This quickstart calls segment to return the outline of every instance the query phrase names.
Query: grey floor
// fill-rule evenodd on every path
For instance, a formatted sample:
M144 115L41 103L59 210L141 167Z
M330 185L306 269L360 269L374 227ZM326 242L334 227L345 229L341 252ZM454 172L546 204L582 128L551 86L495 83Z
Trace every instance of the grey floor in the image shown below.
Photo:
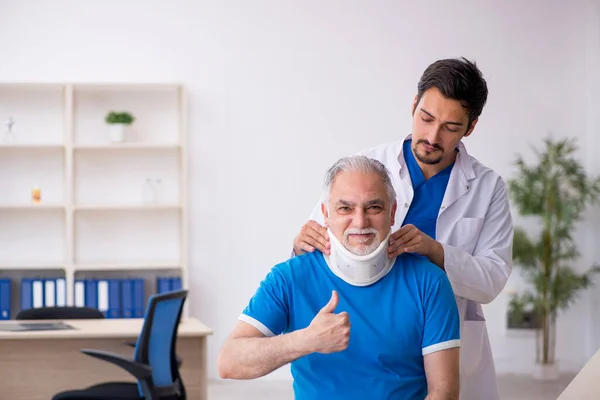
M249 381L223 381L218 380L210 382L208 400L294 400L290 381L271 381L267 380ZM564 377L555 382L540 383L527 377L506 375L498 378L502 400L556 400L560 394L573 378L572 376Z

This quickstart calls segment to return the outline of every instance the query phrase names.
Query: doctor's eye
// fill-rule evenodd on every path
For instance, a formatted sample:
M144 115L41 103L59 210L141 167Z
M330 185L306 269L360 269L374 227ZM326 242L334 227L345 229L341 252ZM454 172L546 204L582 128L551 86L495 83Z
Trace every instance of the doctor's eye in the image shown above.
M433 122L433 119L427 116L423 115L421 115L421 118L424 122L429 123Z

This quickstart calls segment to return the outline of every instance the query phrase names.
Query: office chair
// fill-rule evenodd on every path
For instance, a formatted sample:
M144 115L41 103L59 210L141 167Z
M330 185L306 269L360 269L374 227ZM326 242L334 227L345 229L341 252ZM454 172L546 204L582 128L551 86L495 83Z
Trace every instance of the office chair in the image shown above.
M180 375L175 352L177 333L183 307L188 291L184 290L178 290L151 296L145 314L143 327L135 347L133 360L114 354L98 350L82 349L83 353L114 364L124 369L137 379L137 383L121 382L112 382L100 384L81 390L62 392L55 395L52 400L160 400L186 400L186 394L183 382Z
M43 307L41 308L32 308L19 311L15 318L17 320L57 320L80 319L104 319L104 314L97 309L86 307Z

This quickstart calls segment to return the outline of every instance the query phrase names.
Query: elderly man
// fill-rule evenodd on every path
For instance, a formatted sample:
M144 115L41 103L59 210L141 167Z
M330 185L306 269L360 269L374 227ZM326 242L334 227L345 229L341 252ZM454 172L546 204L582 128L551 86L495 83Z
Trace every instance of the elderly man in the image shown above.
M326 174L322 210L331 240L330 256L317 251L298 256L275 266L261 283L220 352L218 364L221 378L250 379L265 375L284 365L291 363L296 399L417 399L438 400L459 399L459 313L450 283L445 273L428 259L407 253L391 259L387 255L388 242L396 211L396 195L387 170L381 162L361 156L340 159Z

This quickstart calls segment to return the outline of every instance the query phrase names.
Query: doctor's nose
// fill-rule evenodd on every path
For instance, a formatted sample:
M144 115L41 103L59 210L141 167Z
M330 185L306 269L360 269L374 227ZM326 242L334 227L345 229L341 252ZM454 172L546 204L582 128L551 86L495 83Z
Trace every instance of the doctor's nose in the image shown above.
M442 127L440 126L432 126L425 136L426 139L429 143L431 145L439 143L440 135L440 134Z

